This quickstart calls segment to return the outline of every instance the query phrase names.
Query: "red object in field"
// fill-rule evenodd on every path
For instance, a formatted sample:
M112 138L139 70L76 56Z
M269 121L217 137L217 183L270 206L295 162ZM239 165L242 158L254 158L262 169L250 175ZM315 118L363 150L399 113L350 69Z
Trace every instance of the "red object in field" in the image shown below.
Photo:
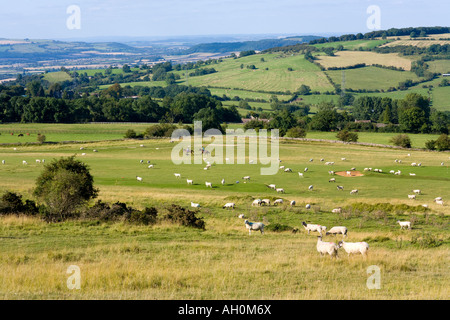
M30 133L26 133L27 136L30 136Z
M14 133L11 133L11 135L14 135Z

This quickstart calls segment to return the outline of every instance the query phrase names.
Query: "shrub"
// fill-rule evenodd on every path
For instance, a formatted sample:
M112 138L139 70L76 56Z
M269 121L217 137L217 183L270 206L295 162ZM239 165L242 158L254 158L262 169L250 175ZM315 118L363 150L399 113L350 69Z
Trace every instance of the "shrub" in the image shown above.
M15 214L35 215L39 212L39 208L36 205L34 201L30 200L25 200L25 204L22 199L22 195L13 192L7 191L2 196L0 200L0 215Z
M405 148L411 148L412 145L409 136L405 134L400 134L391 138L390 142L396 146L399 146Z
M428 140L427 142L426 140L425 147L429 150L435 150L436 147L435 146L436 141L434 140Z
M340 141L349 142L357 142L358 140L358 135L357 133L349 132L349 131L345 129L343 130L338 132L336 136Z
M296 127L289 129L286 134L286 137L297 138L305 138L307 133L306 132L303 128L299 127Z
M38 133L37 137L37 141L42 144L46 141L46 136Z
M154 125L146 129L145 133L144 131L144 136L147 137L171 137L172 134L176 127L175 125L165 123L161 123L161 124Z
M128 139L135 139L137 136L136 132L134 130L130 129L128 130L127 130L124 137Z
M168 212L165 216L164 219L183 226L186 226L200 229L205 230L205 223L202 219L195 216L195 212L189 210L177 205L173 205L168 208Z
M450 150L450 139L448 135L446 134L441 134L435 142L435 146L436 150L441 151Z
M277 223L273 223L275 224L271 224L266 227L265 228L265 229L270 231L277 232L292 231L293 229L292 227L285 225L284 225Z

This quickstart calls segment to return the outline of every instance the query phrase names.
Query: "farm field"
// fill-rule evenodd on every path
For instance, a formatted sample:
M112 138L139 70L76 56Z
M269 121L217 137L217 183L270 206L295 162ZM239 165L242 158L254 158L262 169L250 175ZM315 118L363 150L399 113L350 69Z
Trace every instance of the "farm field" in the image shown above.
M375 90L386 90L392 87L397 87L400 82L408 80L418 81L420 78L414 73L406 71L398 71L370 66L361 68L345 70L345 78L346 82L345 87L349 89L360 90L358 89ZM331 70L326 72L336 84L341 84L343 71L341 70Z
M317 48L324 48L331 47L335 48L340 45L341 45L347 50L356 50L361 47L364 48L374 48L381 45L388 43L390 40L370 40L364 39L362 40L344 41L325 43L319 44L315 44L313 45Z
M395 53L383 54L372 52L348 51L339 51L333 56L318 55L317 58L319 64L326 68L335 67L342 68L364 63L367 65L372 65L377 64L387 66L392 66L398 68L402 68L406 71L411 71L411 66L412 60L401 56Z
M154 206L163 214L165 206L174 203L188 208L191 201L201 204L198 215L206 221L206 231L177 226L165 222L149 227L117 223L100 223L84 220L47 224L35 218L17 217L0 217L0 296L5 299L116 299L440 299L448 299L450 279L448 275L448 251L450 244L448 224L449 207L435 205L432 200L438 195L448 200L450 176L448 166L440 166L441 161L449 162L449 153L413 151L387 149L338 144L280 142L280 157L282 164L293 169L293 173L280 172L273 176L259 175L260 165L213 165L209 171L203 170L204 165L175 165L169 160L173 146L168 140L147 140L141 148L142 141L128 141L96 142L83 145L87 154L77 157L90 166L101 200L109 202L121 201L138 208ZM27 199L43 166L33 159L51 159L80 153L80 144L34 146L0 147L0 153L7 162L0 167L1 192L8 190L22 193ZM341 248L338 260L320 256L316 250L317 234L308 235L301 226L302 221L330 226L345 225L350 230L346 241L366 241L370 244L369 257L353 256L349 258ZM384 173L364 172L364 176L349 178L336 176L337 184L345 186L345 192L336 190L336 185L329 182L328 170L345 171L351 167L370 167L383 169ZM71 291L66 289L67 269L71 265L79 265L82 276L82 289ZM264 235L253 233L250 237L243 221L236 217L243 212L251 221L262 221L268 226ZM254 198L296 200L296 206L251 207ZM381 290L370 290L366 287L368 267L376 265L381 269ZM352 210L358 203L404 205L409 209L366 211ZM400 230L396 220L414 220L413 230ZM286 194L278 194L264 185L272 183L284 187ZM417 187L424 192L414 202L406 196ZM150 160L155 166L152 170L139 163L139 159ZM225 202L236 202L236 210L221 209ZM285 231L277 232L269 227L278 225L290 227ZM335 206L344 208L344 214L329 213ZM402 170L402 176L388 174L390 169ZM257 282L243 283L242 278L259 278ZM423 162L423 167L410 167L412 161ZM320 158L336 163L332 167L324 165ZM360 189L358 195L350 195L348 191L354 188ZM243 175L251 175L251 180L244 184L242 180ZM212 181L213 189L206 188L203 181ZM328 241L339 241L340 237L325 236ZM296 172L309 168L302 179ZM188 186L185 178L194 179L194 185ZM299 228L300 232L294 235L289 228ZM175 179L173 172L181 173L182 179ZM136 181L135 175L143 176L143 182ZM395 163L395 158L403 160L403 164ZM420 204L429 204L427 212ZM309 210L305 209L306 202L313 207ZM409 172L415 172L418 176L410 177ZM431 244L424 239L436 239ZM21 165L25 159L30 165ZM219 183L225 177L225 186ZM307 190L312 183L314 191Z

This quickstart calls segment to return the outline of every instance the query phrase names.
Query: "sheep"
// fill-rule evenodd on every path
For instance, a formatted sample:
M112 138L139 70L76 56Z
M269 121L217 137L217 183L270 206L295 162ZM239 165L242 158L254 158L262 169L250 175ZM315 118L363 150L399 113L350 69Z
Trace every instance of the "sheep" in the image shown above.
M369 248L369 244L366 242L358 242L354 243L346 242L342 241L339 241L338 246L340 249L342 246L347 253L349 258L351 254L360 254L365 258L368 252Z
M227 208L231 208L234 209L235 207L235 203L226 203L223 207L223 209Z
M296 205L296 201L294 200L293 199L290 203L290 206L295 206Z
M411 166L417 166L417 163L411 163Z
M149 169L154 168L154 165L152 164L148 166Z
M191 202L191 207L199 208L201 206L197 203L195 203Z
M41 163L41 160L40 159L36 159L36 163Z
M331 175L335 175L335 172L333 171L329 171L327 172Z
M328 232L327 230L326 235L333 235L342 234L344 238L347 236L348 230L345 226L334 226L336 227L332 227Z
M276 189L277 193L285 193L284 189L282 188L278 188Z
M260 222L256 223L250 222L248 220L244 220L246 221L244 222L246 227L249 231L249 235L251 235L251 231L258 231L258 230L262 233L260 234L264 234L264 229L265 225L264 224Z
M240 214L238 217L238 218L243 219L245 218L245 215L244 214Z
M336 208L332 210L332 213L338 213L338 214L342 213L342 208Z
M261 201L261 205L265 204L263 205L269 205L269 207L271 203L270 199L262 199Z
M222 179L221 182L221 183L224 187L225 183L225 179Z
M309 210L311 207L311 205L310 204L306 204L305 208Z
M325 165L334 165L334 162L326 162Z
M94 152L96 152L94 153L98 152L95 148L93 151Z
M250 176L246 176L241 179L246 180L250 181L248 180L250 180Z
M28 164L27 161L24 160L22 163L24 164L22 165L27 165Z
M415 173L411 173L408 175L412 176L416 176L416 174Z
M193 180L190 180L188 179L186 180L188 185L193 185Z
M401 228L399 229L408 228L408 230L411 230L411 222L409 221L397 221L397 222L400 226Z
M351 191L350 190L350 194L356 194L359 192L357 191L359 190L355 189Z
M144 160L140 160L140 164L143 164L144 162Z
M316 247L321 256L323 256L325 254L329 254L331 258L335 257L336 259L338 256L338 251L339 247L333 242L323 242L321 236L318 236L318 239Z
M433 200L436 201L441 201L444 199L441 197L437 197Z
M416 199L416 195L408 195L408 198L411 200L415 200Z
M275 190L276 189L276 185L275 184L271 184L267 186L270 187L268 188Z
M308 170L307 166L304 170L304 172L307 172Z
M281 199L277 199L274 201L274 205L282 204L283 202L283 200Z
M138 176L136 176L136 179L141 182L143 181L143 178Z
M252 206L261 206L262 204L262 200L260 199L256 199L252 202Z
M395 175L401 175L401 171L399 169L396 173L395 171Z
M443 207L444 203L442 200L441 200L435 200L436 204L442 205Z
M86 153L82 153L82 156L86 156Z
M177 178L181 178L181 174L175 173L174 172L174 176Z
M285 168L285 166L280 166L279 168L280 170L284 170Z
M422 207L427 208L428 208L428 205L427 204L423 204Z
M307 188L312 191L314 187L315 186L311 185Z
M283 171L286 172L292 172L292 169L291 168L287 168Z
M301 176L303 179L304 175L304 174L300 172L298 172L300 178Z
M395 170L390 170L390 174L395 174Z
M342 186L337 186L337 190L343 191L344 189L344 187Z
M308 230L308 234L310 234L311 230L313 232L319 232L320 235L322 235L322 231L326 231L326 226L322 226L317 224L307 224L304 222L302 222L302 224L304 227L307 232Z
M346 171L346 175L349 176L351 176L351 171Z
M346 158L341 158L342 161L346 161Z
M206 187L212 188L212 183L210 182L205 182Z
M6 163L5 160L2 160L2 164L4 165Z
M336 182L336 179L334 178L332 178L328 181L331 182Z

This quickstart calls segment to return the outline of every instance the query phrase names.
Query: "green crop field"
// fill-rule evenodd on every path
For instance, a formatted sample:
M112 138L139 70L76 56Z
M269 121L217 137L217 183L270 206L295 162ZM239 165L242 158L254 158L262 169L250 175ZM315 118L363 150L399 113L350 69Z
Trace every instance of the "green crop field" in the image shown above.
M44 75L44 79L48 81L53 83L55 82L59 82L68 81L72 80L72 78L68 73L61 71L57 72L51 72L47 73Z
M389 42L389 40L354 40L352 41L346 41L334 42L319 44L315 44L313 45L317 48L322 48L331 47L335 48L340 45L341 45L345 48L343 49L352 50L356 50L360 48L360 47L365 48L369 48L371 49Z
M415 81L419 80L416 74L406 71L398 71L374 67L366 67L362 68L345 70L345 79L346 83L344 87L356 90L362 89L371 90L386 90L392 87L397 87L401 81L405 81L409 79ZM336 84L341 84L343 71L341 70L334 70L332 71L326 71L326 72Z
M206 221L205 231L178 226L163 221L153 226L140 226L119 222L114 223L79 220L48 224L36 218L8 216L0 217L0 297L10 299L288 299L445 299L449 297L448 254L450 243L448 224L449 207L436 205L432 200L438 195L448 200L450 176L448 165L440 166L441 161L448 163L448 153L414 151L312 142L280 142L280 164L293 169L292 173L279 172L269 176L260 175L261 164L213 164L210 170L203 170L204 165L174 165L171 160L172 143L167 140L128 141L86 143L81 145L86 155L80 156L80 144L0 147L0 154L5 163L0 166L0 191L12 190L32 199L31 191L44 164L35 163L35 159L52 159L75 154L90 167L101 200L111 202L121 201L138 208L154 206L163 214L165 207L173 203L189 208L191 201L202 205L196 214ZM337 260L321 256L316 250L317 234L308 235L301 225L302 221L328 226L345 225L349 231L346 242L367 241L370 247L368 257L354 256L350 257L341 249ZM79 266L81 274L81 289L72 291L67 288L67 268L72 265ZM366 287L369 266L378 266L381 273L381 290L370 290ZM262 221L267 226L264 234L253 232L250 236L238 214L243 214L251 221ZM334 176L337 183L330 183L328 170L343 171L355 167L365 174L359 177ZM285 204L277 206L251 207L254 198L283 199ZM349 208L364 203L379 209L371 211L345 209L342 214L332 214L331 210L336 207ZM414 222L412 230L400 230L397 220L410 220ZM272 183L285 189L285 194L278 194L265 186ZM416 201L407 199L412 189L422 189ZM226 202L236 202L236 210L221 209ZM365 172L364 167L383 169L383 173ZM382 203L397 205L396 210L386 210ZM139 163L140 159L150 160L154 168ZM270 228L278 225L289 227L285 232ZM402 170L402 176L391 175L388 170ZM256 282L243 283L242 278L259 278ZM327 241L339 241L341 237L324 236ZM422 167L411 167L411 161L422 162ZM326 166L321 160L336 162L334 166ZM204 181L211 181L214 188L206 188ZM350 195L349 190L359 189L358 195ZM194 185L186 185L186 179L194 179ZM250 175L252 179L246 183L241 178ZM290 200L297 200L294 207L287 205ZM336 184L344 186L344 191L337 191ZM291 233L291 228L299 228L298 234ZM135 180L137 175L144 177L142 182ZM300 178L296 171L304 172L304 178ZM181 179L175 178L174 173L181 173ZM312 205L310 210L304 209L307 203ZM429 204L426 211L420 204ZM308 185L314 185L313 191L308 190Z

